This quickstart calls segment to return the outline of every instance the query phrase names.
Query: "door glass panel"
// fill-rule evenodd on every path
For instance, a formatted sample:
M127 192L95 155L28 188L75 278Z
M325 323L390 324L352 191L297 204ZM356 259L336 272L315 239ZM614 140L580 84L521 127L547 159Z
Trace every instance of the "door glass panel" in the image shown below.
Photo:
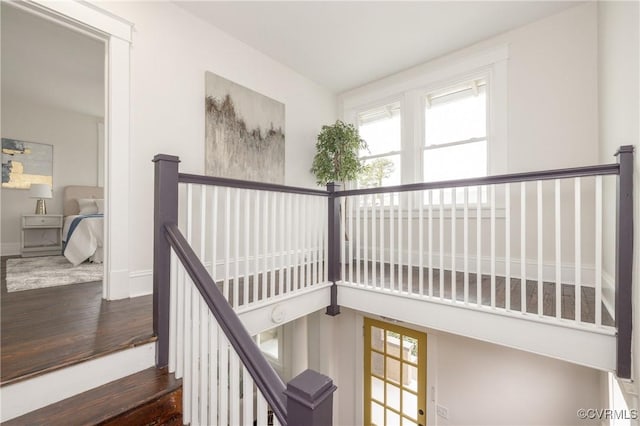
M418 426L417 423L416 423L413 421L403 417L402 422L402 426Z
M386 426L400 426L400 416L396 413L392 411L387 409L386 412L387 417L387 421Z
M402 336L403 342L403 359L407 361L413 362L415 363L417 359L418 355L418 344L417 339L407 336Z
M417 395L411 392L404 390L402 393L402 410L403 414L412 418L417 419L418 406L417 405Z
M391 331L387 331L387 353L396 357L400 357L400 335L397 333Z
M384 410L383 406L372 401L371 406L371 425L379 426L383 426L384 424Z
M384 352L384 332L382 329L375 327L371 327L371 344L372 348L381 351L379 352Z
M378 353L372 351L371 356L371 373L377 375L381 377L384 377L384 356Z
M399 411L400 409L400 388L389 383L388 382L386 386L387 392L387 400L386 402L387 406L395 409Z
M404 375L403 379L403 386L406 388L417 392L418 372L417 368L414 366L406 364L403 364L403 371Z
M386 357L387 364L386 377L387 380L399 384L401 379L400 361L394 359L389 357Z
M376 377L372 377L371 382L371 394L372 398L373 398L383 403L384 403L384 381L377 378Z

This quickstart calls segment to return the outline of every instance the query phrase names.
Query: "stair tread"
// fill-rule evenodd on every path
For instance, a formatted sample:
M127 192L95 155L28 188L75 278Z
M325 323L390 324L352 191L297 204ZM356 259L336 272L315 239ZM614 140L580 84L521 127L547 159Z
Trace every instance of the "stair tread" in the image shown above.
M173 374L169 374L166 368L160 369L152 367L63 400L13 419L2 424L7 426L18 425L93 425L103 423L143 405L159 399L165 395L179 390L182 385L182 381L175 378Z

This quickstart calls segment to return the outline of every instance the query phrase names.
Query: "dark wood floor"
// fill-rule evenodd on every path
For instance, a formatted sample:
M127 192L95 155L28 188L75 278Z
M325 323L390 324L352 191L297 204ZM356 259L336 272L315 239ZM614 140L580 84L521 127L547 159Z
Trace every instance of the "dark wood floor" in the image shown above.
M581 287L581 322L595 323L595 289L591 287ZM575 319L575 285L561 284L561 318L566 319ZM543 300L543 316L556 316L556 283L544 282L542 294ZM538 288L537 281L527 280L525 292L526 312L531 313L537 313L538 305ZM510 282L510 310L521 311L521 280L512 278ZM496 276L495 305L499 308L505 308L506 294L505 277ZM482 274L481 279L481 305L491 306L491 276ZM384 269L384 279L380 280L380 263L376 263L377 286L390 289L391 285L390 265L386 263ZM469 273L468 303L477 304L477 279L475 273ZM464 274L456 271L456 300L464 302ZM444 287L443 295L444 299L452 300L451 271L444 271L443 278ZM440 297L440 277L438 269L434 269L432 283L433 297ZM420 269L415 266L412 270L412 293L419 293L419 283ZM602 303L602 325L614 326L614 320ZM409 270L405 265L402 270L402 291L407 293L409 288L408 284ZM429 294L428 280L429 274L428 268L423 268L423 290L425 295ZM368 262L368 285L374 285L372 279L373 263ZM398 268L394 265L394 289L399 289L398 282ZM364 284L364 262L361 262L361 271L360 282ZM346 280L349 280L349 264L343 266ZM354 261L353 281L356 281L356 270Z
M9 257L2 257L1 262L0 286L1 332L0 359L0 386L96 357L153 341L152 322L152 296L146 296L114 301L102 300L102 282L93 282L8 293L6 289L6 261Z

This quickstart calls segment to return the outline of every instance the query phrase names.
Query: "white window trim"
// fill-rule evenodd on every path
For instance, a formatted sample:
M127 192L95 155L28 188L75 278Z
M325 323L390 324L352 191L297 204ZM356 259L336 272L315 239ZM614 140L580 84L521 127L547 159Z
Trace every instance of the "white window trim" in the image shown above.
M476 52L461 58L449 59L445 58L414 67L386 78L344 93L339 97L343 121L357 125L357 113L388 103L400 101L401 115L401 180L402 184L422 181L422 155L424 135L423 121L415 114L421 114L426 94L453 84L482 75L487 79L487 94L488 98L487 113L487 136L488 146L487 159L488 175L508 173L507 154L507 73L508 45L502 45L489 49Z

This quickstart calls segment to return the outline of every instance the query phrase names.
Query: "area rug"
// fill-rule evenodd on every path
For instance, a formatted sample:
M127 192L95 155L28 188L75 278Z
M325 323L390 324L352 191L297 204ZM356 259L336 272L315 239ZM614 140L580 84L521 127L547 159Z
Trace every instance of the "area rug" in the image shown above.
M6 265L6 279L8 292L12 292L58 286L102 280L103 276L103 265L86 262L80 265L74 267L64 256L48 256L44 257L34 257L28 258L8 259Z

